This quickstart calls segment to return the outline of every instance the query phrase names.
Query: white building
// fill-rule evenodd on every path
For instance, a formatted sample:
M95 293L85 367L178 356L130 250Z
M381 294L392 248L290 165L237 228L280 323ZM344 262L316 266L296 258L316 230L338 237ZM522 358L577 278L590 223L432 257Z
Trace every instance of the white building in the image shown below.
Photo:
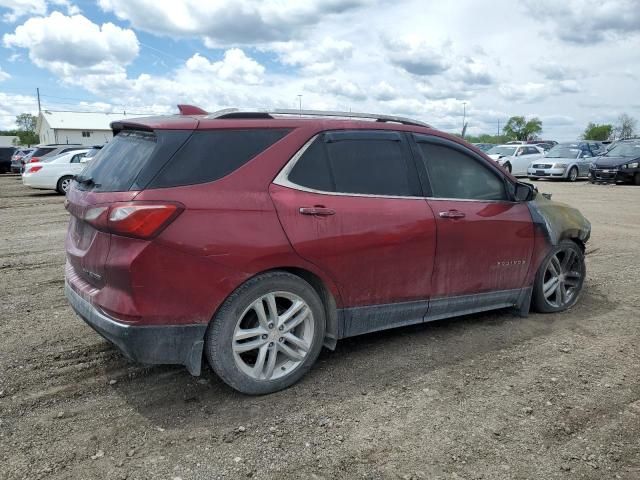
M62 144L71 143L86 145L104 144L112 138L112 132L110 128L111 122L128 118L139 117L143 115L134 115L122 113L87 113L43 110L38 117L36 128L41 144L50 144L57 143Z
M16 136L0 136L0 147L9 147L14 146L14 145L19 143L19 138Z

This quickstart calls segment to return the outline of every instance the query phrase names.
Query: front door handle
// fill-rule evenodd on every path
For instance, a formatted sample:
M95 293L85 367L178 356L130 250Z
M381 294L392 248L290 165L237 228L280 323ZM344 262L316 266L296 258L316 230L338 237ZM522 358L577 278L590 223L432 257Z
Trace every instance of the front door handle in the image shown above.
M457 210L447 210L449 211L439 212L439 216L442 218L454 218L452 219L459 218L464 218L465 216L466 215L462 212Z
M300 213L304 215L327 216L333 215L337 212L330 208L319 206L312 207L301 207L299 210Z

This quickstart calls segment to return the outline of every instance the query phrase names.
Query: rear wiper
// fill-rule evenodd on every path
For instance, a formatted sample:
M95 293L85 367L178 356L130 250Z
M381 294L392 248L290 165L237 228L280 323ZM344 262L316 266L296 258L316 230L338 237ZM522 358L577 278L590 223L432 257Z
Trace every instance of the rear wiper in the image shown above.
M92 186L92 185L99 188L100 184L96 184L93 178L89 176L77 175L75 175L74 178L75 181L82 185Z

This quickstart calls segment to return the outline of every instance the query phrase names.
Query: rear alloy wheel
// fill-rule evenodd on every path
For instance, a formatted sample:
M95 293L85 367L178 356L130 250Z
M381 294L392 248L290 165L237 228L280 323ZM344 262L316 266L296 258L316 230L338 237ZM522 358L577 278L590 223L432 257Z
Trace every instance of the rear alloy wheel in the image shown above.
M73 177L71 176L65 176L61 178L58 181L56 189L58 193L62 194L66 194L70 188L73 181Z
M570 169L567 177L568 181L573 182L574 182L577 180L578 176L578 170L575 166Z
M227 299L211 323L206 336L206 353L210 365L223 381L240 392L248 394L262 394L271 393L287 387L298 381L310 368L315 361L321 349L324 337L325 325L324 309L317 293L307 282L298 277L285 272L274 272L255 277L243 285Z
M536 310L544 313L564 311L576 303L583 286L586 271L583 251L572 241L567 240L552 249L541 266L536 276L533 294L533 304Z

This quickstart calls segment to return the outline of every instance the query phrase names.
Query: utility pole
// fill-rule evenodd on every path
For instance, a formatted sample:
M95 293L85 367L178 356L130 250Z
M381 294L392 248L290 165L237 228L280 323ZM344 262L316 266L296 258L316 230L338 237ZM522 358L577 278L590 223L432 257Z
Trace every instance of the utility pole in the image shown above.
M500 137L500 121L499 119L497 120L498 126L498 137Z
M40 97L39 88L37 88L37 95L38 109L39 115L41 112L41 106Z
M300 94L297 95L299 102L299 111L302 111L302 95Z
M463 139L464 138L466 131L466 103L468 102L462 102L463 104L463 120L462 131L461 135Z

